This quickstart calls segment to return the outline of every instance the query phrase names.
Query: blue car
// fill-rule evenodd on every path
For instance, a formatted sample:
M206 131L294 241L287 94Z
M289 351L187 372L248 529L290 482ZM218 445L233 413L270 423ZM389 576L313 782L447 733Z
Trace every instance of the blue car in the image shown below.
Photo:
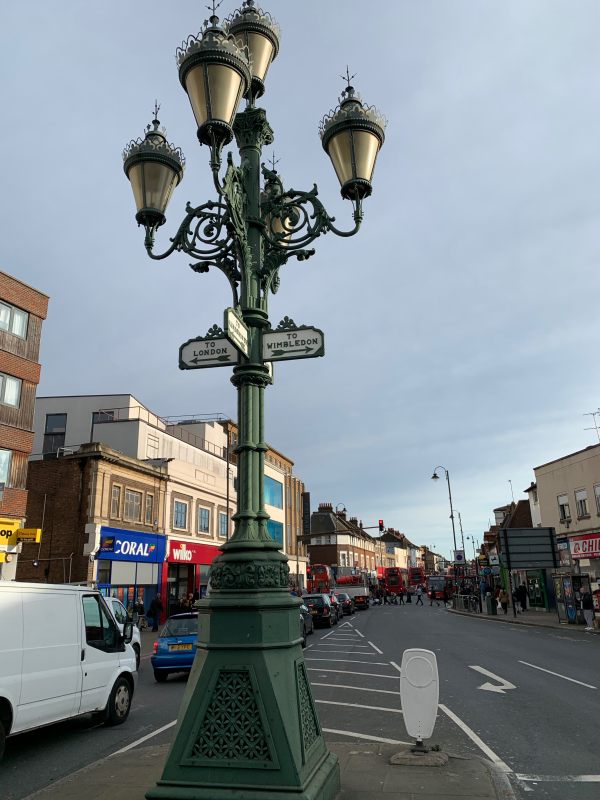
M172 616L168 619L160 633L158 639L154 644L154 652L151 659L155 679L158 683L166 681L169 674L173 672L190 672L196 652L196 644L198 633L198 613L183 613Z

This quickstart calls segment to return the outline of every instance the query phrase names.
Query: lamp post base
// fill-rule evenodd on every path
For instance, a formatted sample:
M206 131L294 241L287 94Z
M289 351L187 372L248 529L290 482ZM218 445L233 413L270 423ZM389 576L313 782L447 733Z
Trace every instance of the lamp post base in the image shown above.
M214 561L211 579L219 588L199 604L198 649L182 705L174 743L168 755L161 781L145 794L148 800L271 800L333 800L341 788L337 757L329 753L324 742L300 643L300 601L289 594L287 560L282 554L268 553L249 564L233 563L225 555ZM237 586L224 588L224 584L231 579ZM239 588L244 581L247 589Z

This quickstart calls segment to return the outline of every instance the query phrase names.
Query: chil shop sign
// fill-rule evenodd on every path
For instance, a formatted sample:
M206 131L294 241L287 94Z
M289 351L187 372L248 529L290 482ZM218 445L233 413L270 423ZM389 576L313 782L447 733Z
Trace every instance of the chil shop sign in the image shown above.
M585 558L600 558L600 533L592 534L570 537L570 545L572 557L576 559Z
M99 551L97 555L98 559L159 563L165 560L165 537L158 534L148 534L102 527Z

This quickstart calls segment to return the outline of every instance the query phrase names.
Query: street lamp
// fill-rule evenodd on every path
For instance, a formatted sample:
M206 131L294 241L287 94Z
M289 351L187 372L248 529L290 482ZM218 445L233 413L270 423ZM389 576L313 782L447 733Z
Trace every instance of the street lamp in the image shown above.
M172 192L183 176L184 160L180 149L169 144L158 120L158 107L144 139L132 141L124 151L124 168L134 190L137 222L145 228L145 247L150 258L160 261L176 251L188 254L197 273L217 268L225 274L232 292L232 307L226 310L224 330L215 324L206 335L180 347L180 368L192 369L234 363L232 381L238 392L238 491L233 533L210 568L211 595L199 602L198 649L175 739L159 782L146 798L231 800L239 796L332 800L339 790L339 765L325 745L300 645L298 599L290 596L288 560L268 533L264 497L264 390L273 382L268 361L323 355L322 332L311 328L318 343L310 355L268 349L268 342L303 331L287 317L273 331L268 314L268 295L279 290L279 271L292 257L303 261L315 253L307 247L328 231L345 237L357 234L363 218L362 201L371 194L374 163L384 140L385 121L375 109L364 104L347 78L338 107L321 120L320 135L340 182L342 196L352 203L353 228L339 230L319 199L316 185L306 191L286 190L278 173L261 165L262 148L274 140L264 109L255 107L255 99L264 92L266 74L279 49L279 31L273 19L248 0L222 25L214 12L198 36L189 38L177 52L178 75L192 105L199 143L210 148L210 164L217 198L196 206L187 205L184 218L164 253L154 254L155 231L165 222L165 211ZM235 136L241 162L237 167L230 152L223 177L220 172L222 149ZM243 96L247 107L236 113Z
M439 480L439 476L437 474L438 469L444 470L447 482L449 498L450 508L450 517L452 524L452 529L454 550L456 551L456 535L455 530L454 515L452 503L452 499L450 482L449 473L445 467L441 466L437 466L434 470L433 474L431 477L432 480Z

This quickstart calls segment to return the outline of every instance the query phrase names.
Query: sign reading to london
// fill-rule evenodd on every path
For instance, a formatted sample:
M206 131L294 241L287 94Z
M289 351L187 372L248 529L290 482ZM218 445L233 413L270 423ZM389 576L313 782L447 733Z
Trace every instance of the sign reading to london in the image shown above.
M207 333L206 337L199 337L189 340L179 348L179 369L197 369L210 367L229 366L237 364L238 357L236 349L229 339L225 337L224 331L215 324Z
M265 332L263 336L262 356L264 361L290 360L316 357L324 355L324 335L321 330L310 326L297 326L289 317L284 317L275 331Z
M224 318L225 335L234 346L243 354L247 357L249 353L248 332L248 328L233 308L226 308Z

